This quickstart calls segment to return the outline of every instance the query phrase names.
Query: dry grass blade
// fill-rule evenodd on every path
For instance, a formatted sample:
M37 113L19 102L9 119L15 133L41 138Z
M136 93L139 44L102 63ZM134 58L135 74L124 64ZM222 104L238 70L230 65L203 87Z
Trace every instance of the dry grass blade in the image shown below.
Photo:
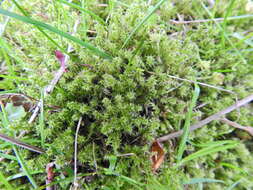
M170 20L171 23L176 24L188 24L197 23L212 22L220 22L225 20L225 18L216 18L212 19L206 19L192 20L186 21L182 20L184 21L174 20ZM226 20L233 20L242 19L249 18L253 17L253 15L239 15L241 16L237 16L227 17Z
M73 188L71 189L76 189L80 186L79 185L77 181L77 160L78 152L77 154L78 150L77 151L78 147L78 135L82 120L82 117L80 117L78 123L75 136L74 149L75 150L74 155L74 173Z
M40 153L44 153L44 150L43 150L39 148L25 143L16 139L10 137L1 133L0 134L0 139L10 143L24 148L30 150L34 152Z
M234 110L249 103L249 102L253 101L253 94L252 94L247 97L239 101L238 101L234 104L225 109L218 112L195 124L190 127L190 131L193 131L204 126L214 120L220 119L223 116L228 113L229 113ZM180 130L180 131L169 134L161 137L156 140L159 142L163 142L180 136L183 134L183 130Z

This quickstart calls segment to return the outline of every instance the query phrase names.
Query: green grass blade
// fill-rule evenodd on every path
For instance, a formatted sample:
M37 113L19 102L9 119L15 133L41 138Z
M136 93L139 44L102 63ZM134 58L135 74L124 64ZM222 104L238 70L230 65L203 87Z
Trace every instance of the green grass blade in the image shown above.
M56 46L63 52L66 54L68 54L68 52L63 48L54 40L45 32L42 30L43 29L35 25L36 28L50 41ZM22 13L24 16L29 17L29 14L20 6L16 0L12 0L12 1Z
M188 181L183 183L185 185L190 185L200 183L225 183L223 180L219 180L207 178L193 178Z
M222 23L222 35L223 33L222 38L222 43L224 49L225 47L225 42L226 28L228 17L231 13L234 5L235 4L235 0L231 0L229 5L227 9L226 10L224 17L224 19Z
M6 178L9 182L10 181L21 177L23 177L27 175L23 172L20 173L16 174L15 174ZM45 172L42 171L34 171L30 173L34 175L35 174L40 174Z
M211 142L213 141L205 143L197 144L191 142L192 145L198 147L203 147L201 148L205 147L218 146L219 145L220 146L226 144L233 143L236 141L230 140L223 140L219 141L215 141Z
M150 11L136 26L127 38L124 43L121 49L123 49L128 43L133 36L142 26L154 13L166 0L160 0Z
M225 38L233 49L234 49L236 53L240 58L243 62L243 63L247 63L247 61L243 56L241 53L236 47L233 43L229 38L227 34L226 33L226 32L224 32L222 26L217 22L214 20L214 21L217 26L221 31L222 32L223 32L225 33L223 33ZM215 19L214 18L210 11L209 10L203 3L202 1L201 4L205 11L208 13L209 17L211 17L211 19ZM235 68L238 64L238 63L234 65L233 68Z
M192 112L194 107L195 107L197 100L199 96L200 90L199 86L196 83L195 85L195 89L194 91L192 100L187 114L185 123L183 129L183 134L180 143L177 156L177 162L181 162L180 161L184 152L186 146L186 142L189 134L189 129L191 121Z
M15 145L12 145L12 149L14 150L16 157L21 167L24 171L24 172L28 178L30 182L33 186L35 188L37 188L38 187L35 181L29 171L27 166L26 165L17 148ZM2 119L2 122L3 124L6 129L8 129L8 126L10 122L9 123L8 116L4 107L2 103L1 104L1 108L2 112L0 112L5 122L4 123Z
M231 186L226 189L227 190L231 190L235 188L240 182L240 180L237 181L231 185Z
M222 141L222 144L221 145L217 144L216 146L212 146L205 148L202 149L182 159L178 164L178 166L183 164L187 162L203 156L214 153L221 151L222 151L233 148L238 145L238 142L235 141L235 142L227 144L228 145L224 145Z
M25 163L23 159L19 153L19 152L16 147L17 146L13 145L13 149L17 158L18 161L20 165L24 171L25 174L28 178L30 182L33 186L34 188L38 188L38 186L32 176L32 175L28 169L28 168Z
M6 188L8 190L14 190L14 188L12 186L7 180L4 176L0 170L0 184L3 184Z
M1 79L2 78L5 78L10 80L14 80L15 82L18 81L26 81L29 79L17 76L7 75L0 74Z
M17 158L14 156L7 154L1 153L0 151L0 157L11 160L17 161Z
M104 25L106 24L104 20L100 17L91 11L88 10L83 8L78 5L74 3L71 3L65 0L56 0L67 5L73 8L78 9L78 10L88 14L91 16L100 23Z
M26 23L31 24L35 26L41 27L52 32L57 34L82 46L88 49L93 53L99 56L104 58L111 59L112 57L108 54L100 50L92 45L77 38L71 35L56 28L52 26L47 24L33 19L25 16L22 16L12 12L10 12L1 8L0 9L0 14L11 17Z
M220 165L225 167L230 168L234 170L236 170L244 174L247 174L247 171L245 171L242 169L234 165L229 163L221 162Z

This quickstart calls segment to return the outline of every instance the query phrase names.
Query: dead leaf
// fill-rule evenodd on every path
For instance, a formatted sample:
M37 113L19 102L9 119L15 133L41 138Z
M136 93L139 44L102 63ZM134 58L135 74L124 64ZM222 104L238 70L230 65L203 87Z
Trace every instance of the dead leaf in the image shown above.
M0 97L0 101L3 102L4 106L8 103L12 103L13 105L18 107L19 106L23 106L23 107L27 113L28 112L33 109L36 101L32 98L23 94L15 93L7 93L5 94L1 94Z
M165 153L162 146L158 141L154 141L151 146L151 152L152 154L151 158L152 164L152 171L154 172L160 167L164 160L165 154Z

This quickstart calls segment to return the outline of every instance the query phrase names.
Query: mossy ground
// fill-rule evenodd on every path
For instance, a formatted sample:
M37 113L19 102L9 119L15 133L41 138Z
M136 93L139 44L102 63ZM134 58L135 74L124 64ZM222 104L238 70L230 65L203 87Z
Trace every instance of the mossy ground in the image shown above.
M83 120L78 139L78 173L90 175L80 179L80 184L87 189L197 189L197 185L182 186L183 183L193 178L209 178L222 180L226 183L204 183L204 189L224 189L240 179L240 183L233 189L253 189L253 183L251 177L253 173L252 139L244 138L229 126L216 121L192 133L189 139L192 143L198 144L220 140L239 140L239 145L235 148L202 157L191 161L178 169L173 168L179 141L174 139L171 143L165 143L166 159L156 175L151 172L150 155L149 149L151 143L155 138L177 130L182 129L192 96L194 86L190 83L179 81L168 76L169 75L210 84L234 91L237 95L211 88L202 86L197 105L205 104L204 108L195 108L191 123L194 123L234 103L236 98L243 98L253 92L253 66L253 55L249 45L231 36L235 32L245 35L252 34L252 18L229 21L225 25L208 22L185 25L172 24L169 19L178 19L178 15L186 20L210 18L199 1L166 1L134 35L125 48L121 48L125 40L134 28L147 13L151 6L155 5L158 1L126 0L121 4L111 1L73 1L109 21L104 25L94 20L91 16L56 1L24 0L21 4L33 18L47 23L67 32L71 32L76 19L82 20L75 36L100 48L112 56L112 60L104 59L97 56L76 44L66 40L55 34L47 33L65 49L71 43L74 49L71 55L68 70L60 80L52 94L45 98L44 118L45 122L44 131L46 153L39 155L24 149L20 149L21 154L31 171L43 172L33 176L38 185L44 185L46 176L45 167L47 163L55 161L57 168L57 179L73 176L74 137L78 120L82 116ZM4 79L0 84L2 89L21 92L40 100L41 91L52 79L59 66L54 54L56 47L49 41L33 26L11 19L6 28L3 38L10 46L8 55L16 75L26 80ZM41 147L41 124L38 119L32 124L26 124L30 114L21 121L11 124L9 131L17 135L24 130L29 131L23 140ZM230 1L218 0L213 8L208 8L215 17L224 17L228 12L230 16L250 14L245 8L247 0L236 1L229 12ZM248 106L230 113L227 117L245 126L253 125L252 108ZM5 160L0 166L6 177L22 172L17 161ZM27 189L32 187L26 178L22 177L9 182L14 186ZM103 168L108 168L111 163L109 158L114 158L115 155L117 159L115 170L119 175L107 175ZM201 149L188 143L185 156ZM59 189L69 189L70 182L58 182ZM59 106L58 112L51 112L47 105ZM129 179L120 176L125 176L145 185L140 187ZM234 44L237 50L233 48L225 36ZM133 152L133 156L119 156ZM6 146L2 151L9 150L12 146ZM107 7L98 5L103 3L109 3ZM1 6L8 7L10 3L6 2ZM88 64L93 67L86 67L82 64ZM96 31L91 34L88 30ZM3 55L1 62L5 60Z

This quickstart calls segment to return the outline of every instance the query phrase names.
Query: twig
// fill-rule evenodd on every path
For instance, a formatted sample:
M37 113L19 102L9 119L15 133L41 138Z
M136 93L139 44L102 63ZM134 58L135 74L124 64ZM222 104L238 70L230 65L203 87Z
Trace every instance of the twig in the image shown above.
M253 127L247 126L243 126L235 122L231 121L226 118L223 118L219 120L226 124L236 128L241 129L248 132L252 137L253 135Z
M239 101L238 101L234 104L225 109L218 112L195 124L190 127L190 131L193 131L199 128L200 128L214 120L216 120L223 116L224 115L231 112L232 111L252 101L253 101L253 94L249 96ZM178 137L182 135L183 134L183 130L180 130L180 131L169 134L158 138L157 141L162 142Z
M77 154L78 149L77 151L78 147L77 148L78 144L78 135L82 120L82 117L80 117L78 123L75 136L74 149L75 153L74 151L74 178L73 185L74 187L78 187L77 178L77 155L78 153Z
M41 149L37 147L30 145L18 140L8 136L4 134L0 133L0 139L11 143L24 148L38 153L44 153L44 150Z
M60 68L55 75L53 79L47 87L45 87L44 92L44 97L45 97L51 93L54 89L56 85L62 76L65 72L65 69L62 67L60 67ZM42 101L40 101L37 105L33 113L28 122L29 124L33 122L37 116L39 112L42 105ZM76 33L78 25L79 25L80 21L81 20L77 19L74 25L72 35ZM72 47L70 44L67 49L67 51L68 53L72 51ZM67 55L65 55L65 62L66 64L69 59L69 56ZM67 68L67 65L66 66Z
M225 19L223 18L215 18L213 19L204 19L196 20L184 21L170 20L171 23L176 24L186 24L197 23L210 22L214 21L213 22L223 21ZM232 20L241 19L253 17L253 15L243 15L239 16L235 16L229 17L225 20Z

